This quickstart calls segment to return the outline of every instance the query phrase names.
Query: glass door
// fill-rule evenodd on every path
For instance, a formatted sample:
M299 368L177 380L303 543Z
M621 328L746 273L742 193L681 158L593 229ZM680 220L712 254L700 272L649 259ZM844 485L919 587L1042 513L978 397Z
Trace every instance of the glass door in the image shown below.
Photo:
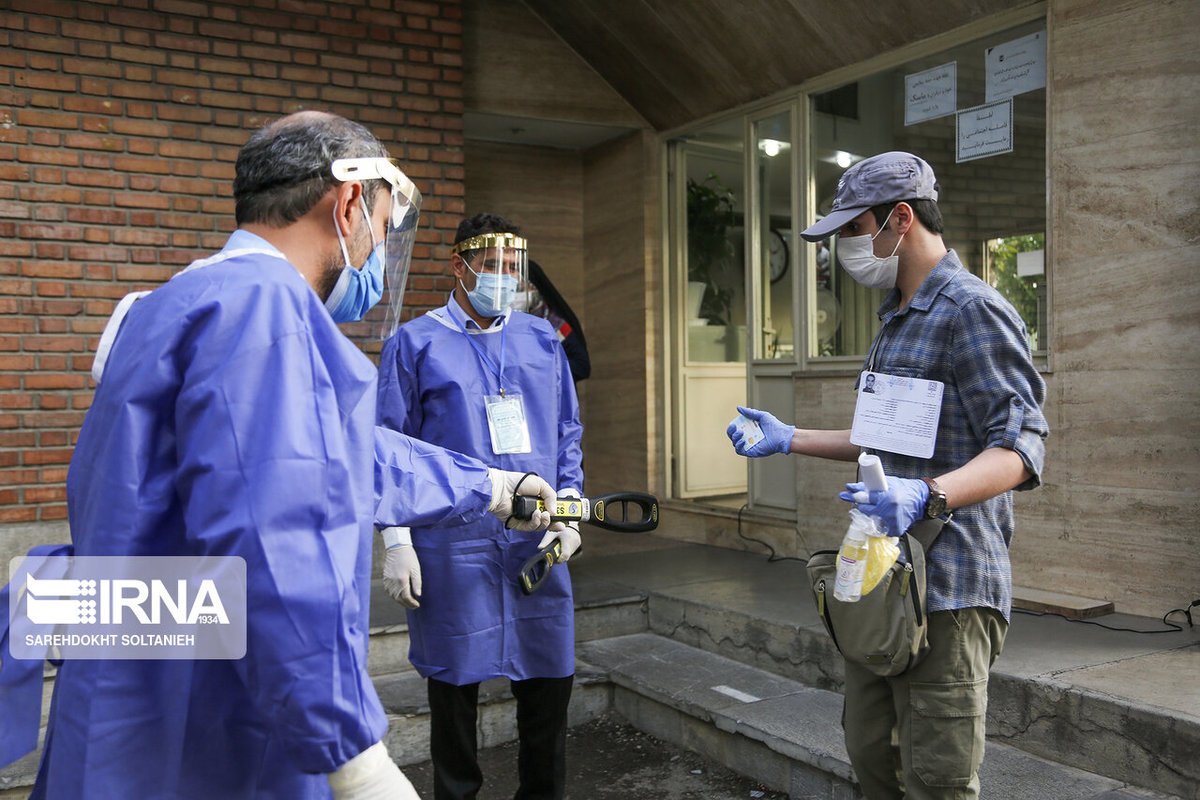
M743 123L740 118L732 122L710 126L671 143L669 177L671 208L674 355L673 438L676 496L683 498L712 498L745 493L747 486L745 460L734 453L724 433L745 395L746 312Z

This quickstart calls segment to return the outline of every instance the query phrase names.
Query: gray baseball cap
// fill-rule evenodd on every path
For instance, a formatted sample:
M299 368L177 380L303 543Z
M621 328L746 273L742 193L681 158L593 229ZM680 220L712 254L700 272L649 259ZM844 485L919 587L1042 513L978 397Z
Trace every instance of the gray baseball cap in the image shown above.
M864 211L875 206L902 201L920 199L937 200L936 180L932 167L921 158L906 152L891 151L868 158L850 167L839 180L832 208L828 215L801 233L801 237L807 241L814 242L826 239Z

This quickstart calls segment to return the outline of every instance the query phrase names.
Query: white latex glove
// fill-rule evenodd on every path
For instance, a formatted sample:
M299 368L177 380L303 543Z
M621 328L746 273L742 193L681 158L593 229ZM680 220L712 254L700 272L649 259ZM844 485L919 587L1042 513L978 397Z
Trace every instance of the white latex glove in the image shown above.
M385 589L392 598L406 607L414 609L419 608L419 597L422 591L422 575L419 560L412 544L410 529L406 527L389 527L382 530L386 552L383 574L383 584Z
M572 555L578 551L581 545L581 536L578 522L553 522L538 546L539 551L551 544L555 539L559 539L562 543L561 555L557 558L556 563L566 563ZM572 488L558 490L558 497L579 499L581 496L577 490Z
M532 496L541 498L546 509L554 509L556 505L556 495L554 489L545 481L531 473L521 481L525 473L505 471L489 468L489 476L493 482L492 502L488 510L511 529L523 531L541 531L549 527L551 514L550 510L534 512L532 519L528 520L511 519L512 511L512 497L516 488L520 484L519 494L523 496Z
M386 747L381 740L344 764L336 771L326 776L332 789L335 800L421 800L411 784L387 754Z
M538 546L539 551L557 539L561 541L562 545L561 553L554 563L565 563L581 547L581 537L577 522L553 522Z

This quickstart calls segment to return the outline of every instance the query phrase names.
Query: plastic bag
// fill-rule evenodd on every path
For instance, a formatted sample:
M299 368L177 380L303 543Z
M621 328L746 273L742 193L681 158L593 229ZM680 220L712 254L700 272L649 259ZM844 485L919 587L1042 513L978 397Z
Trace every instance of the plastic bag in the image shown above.
M877 585L883 576L897 560L900 552L897 537L873 536L868 536L869 548L866 569L862 586L862 594L867 594Z

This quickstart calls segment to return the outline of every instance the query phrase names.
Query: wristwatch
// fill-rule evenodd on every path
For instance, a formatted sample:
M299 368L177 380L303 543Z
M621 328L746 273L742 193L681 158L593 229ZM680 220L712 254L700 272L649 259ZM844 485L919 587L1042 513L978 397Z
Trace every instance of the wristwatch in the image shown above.
M947 511L947 497L945 493L937 483L932 478L921 478L929 486L929 495L925 505L924 514L925 518L932 519L942 516Z

